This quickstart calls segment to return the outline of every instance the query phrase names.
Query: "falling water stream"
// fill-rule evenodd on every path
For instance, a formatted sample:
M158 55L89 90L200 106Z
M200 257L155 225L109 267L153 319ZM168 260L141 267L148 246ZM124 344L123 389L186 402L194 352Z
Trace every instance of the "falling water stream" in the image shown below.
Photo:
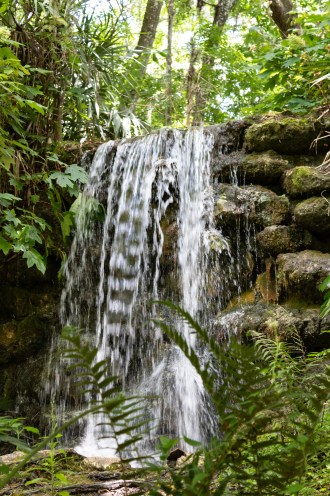
M208 275L210 271L211 245L210 239L219 241L218 245L229 252L229 246L213 225L213 206L210 173L210 157L213 144L212 134L200 129L183 132L166 130L140 139L106 143L97 150L90 169L89 180L82 194L78 210L76 234L64 273L66 283L61 300L61 319L63 325L77 326L89 334L98 350L96 360L109 359L110 374L117 375L124 390L158 398L150 404L150 435L145 444L150 450L160 435L189 438L204 442L215 432L215 420L200 378L193 367L178 347L167 341L151 319L159 314L160 306L150 304L154 300L173 299L201 323L208 324ZM78 449L83 454L113 454L114 448L101 435L99 425L103 419L92 415L87 421ZM188 326L170 317L177 329L203 360L203 351ZM62 397L62 410L68 409L69 385Z

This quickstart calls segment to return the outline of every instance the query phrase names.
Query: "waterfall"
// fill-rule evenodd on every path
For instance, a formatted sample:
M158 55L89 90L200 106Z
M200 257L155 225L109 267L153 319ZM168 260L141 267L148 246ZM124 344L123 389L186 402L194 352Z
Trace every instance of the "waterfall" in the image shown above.
M164 339L159 329L152 324L152 319L161 310L150 303L157 299L170 299L179 304L201 323L208 324L208 278L211 258L211 240L219 239L223 250L230 252L223 235L213 227L213 207L210 171L210 159L213 143L212 134L200 128L184 132L165 130L140 139L106 143L97 150L90 169L89 180L81 196L76 222L76 233L64 272L66 283L61 300L61 320L63 325L77 326L89 335L97 349L97 360L109 359L109 373L118 376L122 388L127 391L158 398L150 403L148 414L151 419L150 436L145 443L149 448L155 444L160 434L175 437L185 437L204 442L215 432L215 420L200 378L193 367L178 347ZM79 449L84 454L105 454L114 449L104 440L99 440L98 424L101 418L91 417L87 421ZM199 344L187 325L174 321L173 323L199 355L202 362L205 358ZM63 395L62 410L68 409L70 384Z

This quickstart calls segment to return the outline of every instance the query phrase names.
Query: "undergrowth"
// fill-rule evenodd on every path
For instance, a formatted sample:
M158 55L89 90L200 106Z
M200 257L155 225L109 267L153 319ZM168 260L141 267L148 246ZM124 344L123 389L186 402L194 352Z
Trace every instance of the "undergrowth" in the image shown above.
M206 449L201 448L187 458L180 468L166 467L170 480L160 482L159 486L150 490L151 496L172 495L199 495L214 494L265 495L316 494L313 486L329 489L330 477L326 475L330 420L328 404L330 389L329 351L306 356L298 336L292 345L288 345L276 338L270 339L258 333L251 333L251 345L242 345L236 337L226 344L217 342L186 313L180 308L166 301L165 305L191 326L191 330L210 351L211 361L202 368L195 351L188 346L180 332L161 321L156 322L163 330L182 350L201 376L218 414L220 436ZM322 471L319 482L312 477L316 465ZM163 460L167 459L166 443L162 442ZM152 466L153 470L161 471L164 467Z
M218 437L213 439L206 448L193 440L185 439L192 452L175 465L168 461L169 454L179 440L160 437L160 463L149 463L146 470L144 494L151 496L181 496L232 495L249 496L291 495L314 496L330 492L329 460L330 420L329 398L330 394L330 350L306 355L299 336L291 336L292 344L286 344L276 336L272 339L251 331L249 344L243 344L235 336L227 342L219 343L183 309L169 302L162 302L183 324L187 324L209 353L209 362L202 365L195 350L189 346L179 330L160 320L155 322L181 349L199 374L214 406L218 422ZM54 447L60 433L86 415L100 415L113 435L120 458L141 439L144 424L142 399L138 397L127 398L116 386L116 377L108 376L108 361L96 362L97 351L90 348L73 329L66 329L64 335L70 346L63 352L70 361L70 367L83 394L89 393L91 401L83 412L60 427L54 426L50 435L31 448L21 438L24 430L19 419L0 418L0 441L10 442L26 453L23 459L13 469L0 464L0 489L6 486L26 465L36 453L47 446ZM50 475L54 495L59 489L56 484L61 481L52 459ZM327 291L325 299L330 298Z

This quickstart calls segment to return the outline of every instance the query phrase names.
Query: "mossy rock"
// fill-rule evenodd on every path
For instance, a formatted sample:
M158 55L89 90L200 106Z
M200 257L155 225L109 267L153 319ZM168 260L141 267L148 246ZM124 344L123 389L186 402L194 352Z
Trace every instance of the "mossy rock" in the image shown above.
M306 306L302 308L289 308L283 305L259 303L255 304L241 305L236 308L221 313L216 320L214 328L220 338L234 334L240 336L245 339L250 330L255 331L263 334L272 339L276 337L283 341L296 343L298 335L309 352L326 348L330 346L330 334L322 334L323 330L330 327L330 317L321 319L319 313L319 308L315 308Z
M248 186L243 188L249 198L250 205L248 215L249 220L259 226L266 227L266 226L286 224L289 220L290 216L290 206L288 198L284 195L277 195L272 191L260 186Z
M290 207L288 198L284 195L277 195L272 191L261 186L250 186L240 187L222 184L217 188L217 198L215 202L215 209L214 213L217 227L239 227L243 228L246 227L246 222L240 222L243 217L261 227L284 224L288 222L290 217Z
M303 300L308 304L321 304L323 300L323 295L318 288L321 283L330 273L330 254L312 250L305 250L301 252L281 254L276 258L279 302L285 302L293 298L299 298Z
M13 361L20 361L27 358L44 346L47 331L42 321L35 315L30 315L20 322L13 320L0 325L0 364L7 364Z
M308 231L296 226L280 226L276 225L266 227L264 230L257 234L257 239L258 247L263 254L267 256L271 255L275 257L281 253L290 253L302 250L311 247L312 243L312 236Z
M260 123L252 125L246 132L246 147L248 152L263 152L267 150L272 150L284 154L301 154L309 151L312 142L319 134L320 126L307 119L277 116L277 117L268 119Z
M37 289L41 292L34 292L18 287L12 286L8 284L4 284L1 288L2 292L1 307L1 313L0 322L4 323L13 320L22 320L30 314L36 314L43 320L52 320L57 322L59 305L59 291L55 289L56 290L50 292L46 290L42 291L42 285Z
M307 229L316 234L330 234L330 194L326 197L312 197L297 204L294 210L294 215L296 223L303 228Z
M284 172L290 167L289 162L273 150L269 150L262 153L252 153L245 156L243 161L238 170L238 176L244 178L244 182L247 183L251 182L263 185L268 185L276 183Z
M320 194L324 192L330 191L330 176L325 174L312 167L304 166L300 166L286 172L283 181L283 187L289 197L293 198L308 197Z

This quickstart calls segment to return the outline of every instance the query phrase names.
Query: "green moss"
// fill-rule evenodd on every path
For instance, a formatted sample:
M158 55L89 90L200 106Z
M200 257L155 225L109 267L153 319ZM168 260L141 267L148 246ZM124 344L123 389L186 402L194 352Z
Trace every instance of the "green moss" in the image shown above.
M304 118L284 117L279 116L274 118L268 119L261 123L252 125L247 131L246 136L246 143L249 151L264 151L272 149L281 153L302 153L309 150L310 144L317 136L320 127L308 119Z
M282 304L285 308L291 309L297 309L301 310L310 309L320 309L319 305L312 305L309 303L304 299L298 296L294 295L289 298Z

